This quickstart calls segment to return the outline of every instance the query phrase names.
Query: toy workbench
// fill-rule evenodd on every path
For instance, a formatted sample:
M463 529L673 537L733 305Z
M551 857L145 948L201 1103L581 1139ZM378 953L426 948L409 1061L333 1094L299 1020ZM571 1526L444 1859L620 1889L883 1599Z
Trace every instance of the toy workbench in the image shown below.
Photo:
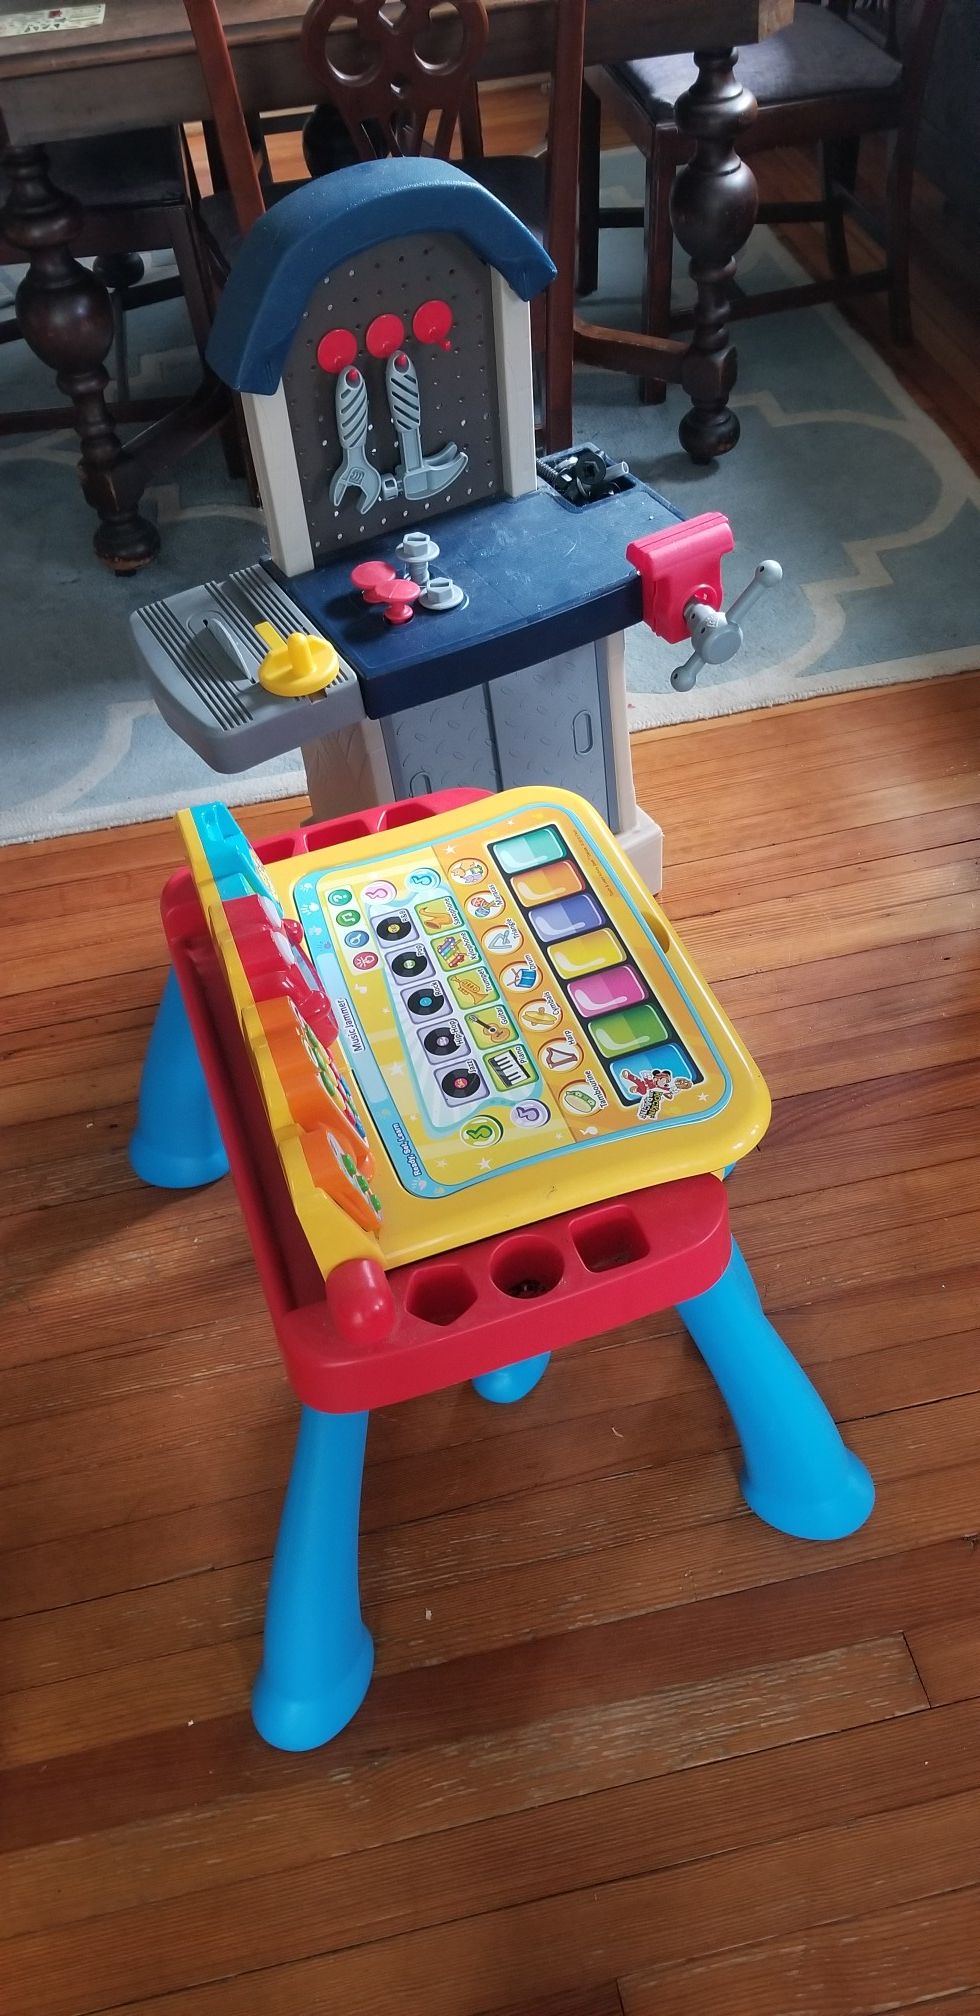
M291 193L256 224L239 253L216 315L208 362L241 400L272 548L268 560L149 605L132 619L136 642L164 717L218 772L235 772L290 748L302 748L316 817L448 788L566 787L582 794L609 824L652 889L660 886L660 829L635 803L627 725L623 632L641 621L691 651L674 682L689 687L702 663L727 660L743 641L736 615L780 570L767 561L727 618L722 612L721 558L734 544L726 518L711 512L688 523L656 492L590 442L537 458L529 306L555 272L541 245L503 205L461 170L436 159L360 162Z
M675 934L588 804L563 791L526 788L464 805L397 833L383 833L263 868L223 805L179 815L189 862L239 1016L299 1222L325 1276L348 1254L398 1266L577 1205L727 1166L745 1154L766 1128L770 1106L762 1079Z

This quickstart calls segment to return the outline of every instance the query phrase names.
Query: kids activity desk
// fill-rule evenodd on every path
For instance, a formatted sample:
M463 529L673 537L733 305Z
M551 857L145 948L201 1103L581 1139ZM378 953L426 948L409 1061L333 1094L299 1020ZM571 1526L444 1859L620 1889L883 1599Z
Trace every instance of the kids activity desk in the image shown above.
M592 806L562 789L537 787L498 794L442 793L297 830L253 849L222 804L177 815L189 865L168 882L161 907L173 964L145 1064L131 1161L145 1181L172 1188L213 1181L231 1166L287 1373L302 1405L299 1439L275 1554L253 1714L260 1733L279 1748L306 1749L327 1741L354 1715L369 1685L374 1650L360 1613L356 1573L360 1485L369 1409L469 1379L488 1401L518 1400L541 1379L551 1350L675 1304L730 1408L743 1449L743 1495L763 1520L799 1538L834 1539L857 1529L872 1509L873 1483L770 1323L730 1232L723 1172L764 1134L771 1108L762 1078L665 917Z

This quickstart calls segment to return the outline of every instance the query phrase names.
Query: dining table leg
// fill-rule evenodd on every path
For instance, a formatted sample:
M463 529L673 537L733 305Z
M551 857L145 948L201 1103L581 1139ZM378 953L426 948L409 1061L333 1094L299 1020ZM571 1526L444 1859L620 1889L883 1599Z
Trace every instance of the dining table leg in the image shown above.
M0 231L22 254L29 268L17 291L16 310L19 328L30 350L55 373L59 390L70 400L81 449L79 472L83 493L100 520L94 539L96 553L115 573L136 572L156 555L160 544L157 530L138 510L145 476L119 439L104 394L110 377L104 365L113 343L114 321L110 294L98 278L74 257L71 247L82 229L83 217L78 203L51 182L45 148L33 146L8 146L1 157L10 187L0 219Z
M756 101L735 77L736 48L694 52L697 80L675 105L675 121L682 134L694 142L694 153L675 178L670 207L674 234L691 261L689 269L696 291L691 341L681 365L680 382L693 403L679 425L680 443L695 462L706 463L734 448L739 438L739 421L727 404L736 376L737 354L730 338L730 290L735 271L735 256L751 234L758 210L758 190L752 169L740 158L735 145L738 134L755 117Z

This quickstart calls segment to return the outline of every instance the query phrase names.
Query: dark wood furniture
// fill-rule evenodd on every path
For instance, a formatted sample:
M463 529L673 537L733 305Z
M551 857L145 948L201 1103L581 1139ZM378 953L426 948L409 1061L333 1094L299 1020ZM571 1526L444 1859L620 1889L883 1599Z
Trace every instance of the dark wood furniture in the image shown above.
M825 229L830 277L732 300L732 319L888 288L894 340L910 341L909 278L909 223L916 139L928 68L945 0L915 0L904 21L901 58L896 33L896 0L882 0L872 15L852 10L848 0L799 5L792 23L766 42L743 53L739 75L759 108L750 128L739 139L740 151L748 157L764 149L816 143L822 154L823 194L820 201L764 204L757 214L760 222L820 221ZM641 327L654 339L689 324L690 315L670 312L674 235L684 242L687 162L691 159L691 137L682 116L683 95L693 81L692 57L635 60L588 72L583 103L579 287L586 294L596 287L599 227L644 223L645 269ZM857 208L855 185L861 136L882 129L894 135L883 227L886 261L879 269L857 274L851 270L845 228L847 211ZM599 130L601 106L610 108L647 160L644 208L603 212L599 202ZM651 402L666 395L666 383L648 376L641 381L641 397Z
M105 292L112 321L109 341L114 343L114 415L119 422L147 422L172 411L175 398L131 398L128 369L127 317L133 310L184 294L198 347L203 351L208 331L208 316L183 138L178 128L156 127L58 144L52 151L50 167L57 184L71 190L83 217L77 251L96 260L89 298L101 339L108 329ZM71 406L0 412L0 435L64 427L71 419ZM37 313L37 291L29 284L19 297L17 311L0 324L0 345L23 339ZM142 253L172 249L177 265L177 276L146 279ZM0 264L20 264L30 252L22 224L20 243L0 235ZM12 188L0 167L0 207L9 200ZM32 201L33 174L20 192L22 210Z
M139 498L160 454L175 452L173 437L123 449L105 403L101 361L109 347L104 310L89 274L72 255L82 226L81 212L51 181L45 147L57 139L208 118L208 95L181 0L108 0L102 28L0 41L0 141L17 188L2 228L31 230L33 284L40 295L76 305L68 349L38 315L29 340L36 353L62 374L75 405L84 492L99 516L97 548L112 564L130 568L153 558L158 543L154 528L139 516ZM726 408L735 362L727 336L727 287L722 279L754 216L754 182L748 170L739 179L739 200L734 209L724 194L732 185L732 139L747 96L730 87L735 42L754 42L792 19L793 0L588 0L584 59L591 66L689 48L694 27L701 84L688 127L697 145L687 184L703 272L692 341L670 344L671 369L694 403L682 429L691 440L735 440L738 424ZM286 109L303 103L304 73L300 37L305 9L294 0L221 0L241 102L248 113ZM524 77L547 69L552 0L487 0L492 30L479 78ZM207 419L207 387L197 419Z
M568 193L577 187L586 0L557 0L552 9L551 91L547 159L484 156L475 70L488 42L490 22L483 0L446 0L457 22L449 48L430 50L429 0L405 0L398 15L376 0L359 7L357 63L338 52L337 26L349 13L349 0L314 0L303 23L302 46L308 69L306 97L317 102L304 134L304 152L312 174L330 171L339 157L362 161L428 151L447 159L458 137L462 150L461 166L510 207L546 245L557 267L557 279L532 306L532 345L544 362L541 439L549 453L572 443L573 302L577 213ZM184 0L208 87L214 125L225 166L228 196L200 205L200 217L220 287L240 240L267 201L216 0Z

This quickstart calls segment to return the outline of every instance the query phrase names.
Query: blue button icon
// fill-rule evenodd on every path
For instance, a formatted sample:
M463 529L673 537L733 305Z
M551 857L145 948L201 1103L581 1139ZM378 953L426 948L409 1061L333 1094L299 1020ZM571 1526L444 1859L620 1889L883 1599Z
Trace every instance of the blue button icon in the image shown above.
M346 933L344 939L344 944L352 949L359 949L368 943L368 933L364 930L353 930Z

